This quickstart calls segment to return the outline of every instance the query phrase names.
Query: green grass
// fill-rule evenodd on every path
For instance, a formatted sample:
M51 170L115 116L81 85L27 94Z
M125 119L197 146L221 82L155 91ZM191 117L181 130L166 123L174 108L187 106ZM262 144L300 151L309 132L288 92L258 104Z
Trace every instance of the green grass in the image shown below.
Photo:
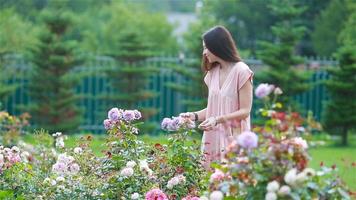
M333 141L327 142L326 146L311 148L309 152L312 158L312 159L309 165L315 169L319 169L320 163L323 162L325 166L331 166L335 164L337 167L338 173L342 179L351 190L356 191L356 167L353 167L351 163L356 162L356 142L355 138L350 138L351 144L347 147L341 147L336 145L339 141ZM94 139L93 139L91 147L96 155L100 156L104 154L101 151L105 149L105 135L92 135ZM143 135L139 136L140 139L148 143L153 144L158 143L163 144L167 144L168 135L164 134L155 136L149 135ZM81 137L86 135L72 135L65 141L66 147L75 147L76 142ZM31 135L28 135L24 137L25 142L32 143L35 141ZM202 135L196 134L191 138L200 141Z
M337 168L339 174L341 178L352 191L356 191L356 167L351 165L356 162L356 145L354 143L347 147L341 147L331 143L329 145L312 149L311 148L309 152L312 158L312 159L309 165L315 169L319 169L321 161L326 166L331 166L335 164Z

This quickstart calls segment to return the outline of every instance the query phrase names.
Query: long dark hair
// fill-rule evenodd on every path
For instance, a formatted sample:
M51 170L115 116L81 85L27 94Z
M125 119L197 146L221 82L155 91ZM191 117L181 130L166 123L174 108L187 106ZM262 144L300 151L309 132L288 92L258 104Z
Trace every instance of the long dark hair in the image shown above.
M238 52L234 41L230 33L225 27L221 26L215 26L203 34L202 38L204 42L207 49L216 56L227 62L237 62L241 61L241 59ZM216 63L209 63L206 57L203 54L202 63L202 68L204 71L208 71L217 66L220 63L214 62Z

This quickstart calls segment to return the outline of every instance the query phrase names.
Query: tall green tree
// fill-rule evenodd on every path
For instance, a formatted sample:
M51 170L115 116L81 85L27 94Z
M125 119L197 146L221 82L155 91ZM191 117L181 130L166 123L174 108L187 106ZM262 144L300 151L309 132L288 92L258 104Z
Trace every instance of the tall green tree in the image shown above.
M315 21L315 29L313 33L312 32L312 37L313 45L317 54L321 56L330 56L342 45L338 40L338 36L343 28L350 12L349 12L347 0L332 0L329 4L326 9L322 11L320 15Z
M352 45L345 45L339 49L336 55L339 61L339 67L330 68L327 70L331 77L326 83L326 86L330 95L330 100L327 102L326 107L324 119L324 127L331 133L335 133L341 135L342 139L342 145L348 145L348 133L351 130L356 128L356 94L354 90L356 86L356 46Z
M10 54L17 53L23 53L26 47L34 44L36 40L35 36L36 28L33 24L25 20L20 16L12 9L2 9L0 16L0 65L0 102L4 102L7 98L7 96L13 92L17 87L16 85L8 85L7 82L8 78L13 76L15 72L12 68L6 67L7 61L6 56Z
M356 32L354 27L356 26L356 2L348 2L350 11L352 13L348 18L345 24L345 28L341 32L339 36L339 40L342 45L335 55L339 62L339 66L331 68L327 70L331 77L328 81L325 82L327 88L330 95L330 100L326 103L326 107L323 118L324 126L328 132L341 135L342 139L342 145L348 145L348 133L352 132L356 127L356 103L354 100L356 96L354 89L356 86L356 40L354 36Z
M141 32L134 29L128 29L117 38L116 45L116 50L110 52L109 55L113 57L117 61L117 65L118 66L107 72L115 92L108 97L108 99L111 103L111 105L126 109L139 109L142 113L143 120L147 120L158 112L158 108L150 107L139 106L139 104L146 100L152 99L158 95L156 92L148 89L150 78L153 74L160 71L155 67L147 65L148 64L143 62L149 57L153 56L155 52L153 51L152 46L141 37ZM142 127L143 131L152 131L155 127L155 123L144 123L146 124Z
M72 19L70 14L58 9L42 13L45 26L38 37L39 41L38 45L33 46L29 51L30 55L30 59L33 64L29 80L29 95L31 98L31 103L28 108L34 120L35 124L52 132L58 131L67 132L73 131L79 126L81 119L80 110L76 105L79 98L75 93L74 88L81 78L78 74L74 72L75 67L81 63L81 59L77 57L75 52L78 47L76 41L67 40L66 35L70 30Z
M277 86L283 89L285 95L280 98L285 103L290 104L292 101L291 97L309 89L309 86L306 82L308 75L304 71L296 69L296 65L303 63L303 59L296 54L296 46L305 32L305 28L298 24L298 18L305 9L297 6L296 1L288 0L279 1L273 0L269 6L270 10L278 20L271 28L271 31L276 39L272 42L260 41L261 49L258 53L259 57L268 67L257 74L256 73L257 78L255 78L261 82L266 82Z

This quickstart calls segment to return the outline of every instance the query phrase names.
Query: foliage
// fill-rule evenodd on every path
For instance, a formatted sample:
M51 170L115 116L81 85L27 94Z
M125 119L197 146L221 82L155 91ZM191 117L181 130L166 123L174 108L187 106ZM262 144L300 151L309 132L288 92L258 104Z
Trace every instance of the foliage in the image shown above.
M77 128L80 122L80 111L75 104L80 96L74 94L74 87L81 78L80 74L74 72L75 68L81 63L81 60L75 53L77 46L75 42L66 39L66 34L70 28L71 18L70 14L61 12L61 10L56 10L51 13L46 11L43 15L43 19L46 27L39 36L39 43L29 50L31 60L33 64L29 80L29 94L33 101L28 108L33 117L35 124L52 132L57 131L71 131Z
M342 45L351 45L355 47L356 45L356 41L354 35L356 35L356 29L354 28L356 25L356 2L348 1L348 6L349 12L350 14L345 23L344 26L343 30L341 30L341 31L338 38Z
M2 27L0 30L0 71L3 73L0 73L0 101L4 102L7 96L13 92L17 87L17 85L10 85L6 84L8 77L12 76L15 72L11 69L6 66L5 59L6 54L17 52L15 53L23 52L25 48L35 43L36 39L34 35L37 29L33 27L33 24L25 20L11 9L5 9L1 10L0 21L0 26Z
M331 76L331 78L325 82L327 88L330 95L330 99L326 105L326 109L324 115L324 123L327 129L331 133L336 133L342 135L342 145L347 145L348 141L348 132L351 130L356 128L356 103L352 100L356 97L354 92L352 92L356 85L356 81L355 77L356 71L356 55L355 46L350 45L346 45L339 49L336 55L339 61L339 67L329 68L328 72Z
M295 6L296 2L294 1L287 1L283 4L278 1L273 1L269 6L271 11L278 20L271 28L272 33L277 39L273 42L260 41L260 43L262 50L259 51L259 58L269 67L256 74L257 79L263 82L268 82L284 89L286 95L282 97L281 102L288 104L292 103L291 97L302 92L307 90L310 86L305 82L308 78L308 74L296 68L296 65L303 63L303 59L299 56L297 56L295 51L296 46L306 29L298 24L297 17L303 12L304 8Z
M272 37L268 31L269 27L275 22L275 18L268 9L268 5L270 1L244 1L240 0L236 1L226 1L222 2L215 0L213 1L203 1L203 12L211 14L216 18L218 22L224 24L231 32L236 42L239 49L248 49L252 51L252 55L256 53L257 46L256 43L257 40L271 40ZM253 9L254 14L250 14ZM203 17L201 20L205 20Z
M324 56L331 56L341 45L338 39L339 34L341 30L345 27L345 22L349 15L348 5L347 0L341 0L343 1L336 0L332 0L329 4L326 9L322 11L320 15L315 21L315 30L312 35L312 39L315 50L317 55Z
M102 7L99 11L95 8L89 10L80 17L83 19L79 26L82 31L82 45L84 50L101 54L105 54L113 52L117 49L117 42L124 37L126 37L126 30L138 33L141 40L152 45L152 50L157 53L176 53L177 49L177 44L175 39L172 34L173 32L173 28L162 14L158 13L149 13L144 7L137 4L120 1L114 1L110 4Z

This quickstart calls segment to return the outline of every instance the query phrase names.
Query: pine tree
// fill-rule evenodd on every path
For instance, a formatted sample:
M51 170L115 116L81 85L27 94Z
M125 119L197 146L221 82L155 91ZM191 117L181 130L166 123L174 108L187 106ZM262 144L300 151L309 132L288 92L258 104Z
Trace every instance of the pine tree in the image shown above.
M266 82L280 87L284 92L280 100L285 103L289 104L292 102L291 97L309 89L309 85L305 82L308 78L308 74L295 68L296 65L303 63L303 59L299 56L296 55L296 47L302 36L305 31L304 27L298 24L298 18L305 9L297 6L296 1L290 0L283 0L283 2L275 0L271 2L270 7L271 12L275 15L278 20L271 28L271 30L275 38L275 42L260 41L261 49L258 53L259 57L268 67L267 69L262 71L256 75L258 82Z
M6 67L8 59L7 56L16 53L23 53L26 47L32 45L35 41L34 34L36 27L30 22L25 20L17 13L12 9L1 9L0 20L0 77L0 102L4 103L7 99L8 95L15 91L18 85L14 84L9 85L8 82L9 77L13 77L17 71L7 66Z
M142 106L138 106L144 101L154 98L158 96L156 92L148 89L150 78L154 73L158 73L159 69L153 66L149 66L144 61L149 57L153 56L154 52L150 43L146 42L139 30L129 29L118 36L116 49L113 49L109 55L113 57L117 62L118 66L108 71L108 75L111 81L114 93L106 98L111 102L111 104L123 109L137 109L142 112L142 116L146 123L141 128L142 131L150 132L155 128L156 124L147 122L147 120L158 112L157 108Z
M31 98L31 103L28 108L36 125L42 128L48 129L51 132L60 131L64 132L73 131L79 126L81 119L80 110L76 105L79 96L75 94L74 87L81 78L78 74L73 72L74 68L80 64L81 60L74 54L77 47L76 42L72 41L66 39L66 35L69 31L70 26L72 22L70 15L59 10L53 10L50 12L46 12L43 16L43 20L46 26L39 36L39 43L29 50L30 55L30 59L33 64L33 68L29 80L29 95Z
M352 129L356 129L356 95L355 91L356 83L356 46L346 45L339 49L336 55L339 61L339 67L330 68L327 70L331 77L325 84L327 88L330 95L330 99L327 103L324 118L324 125L327 130L331 133L331 132L339 134L342 136L342 145L348 145L348 132Z

